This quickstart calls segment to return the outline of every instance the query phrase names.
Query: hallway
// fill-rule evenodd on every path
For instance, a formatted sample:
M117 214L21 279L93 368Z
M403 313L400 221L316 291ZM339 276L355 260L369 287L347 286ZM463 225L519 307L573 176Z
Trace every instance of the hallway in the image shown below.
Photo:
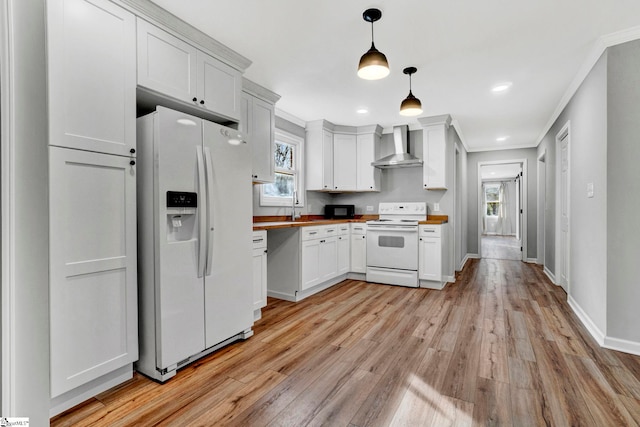
M483 235L481 238L481 248L482 258L492 259L513 260L522 260L522 253L520 247L520 241L513 236Z

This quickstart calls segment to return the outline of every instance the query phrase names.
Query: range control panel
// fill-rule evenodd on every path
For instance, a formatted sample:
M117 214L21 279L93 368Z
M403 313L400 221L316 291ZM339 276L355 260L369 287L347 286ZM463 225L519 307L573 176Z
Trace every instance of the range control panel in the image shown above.
M166 208L197 208L197 193L193 192L185 192L167 191L167 195Z

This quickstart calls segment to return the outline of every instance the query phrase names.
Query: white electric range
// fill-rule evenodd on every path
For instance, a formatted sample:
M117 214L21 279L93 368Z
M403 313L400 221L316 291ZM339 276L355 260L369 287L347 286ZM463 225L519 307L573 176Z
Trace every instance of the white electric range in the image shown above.
M405 203L379 203L379 219L367 221L367 258L366 281L371 282L412 287L419 287L418 274L418 223L427 219L427 208L425 202L409 202Z

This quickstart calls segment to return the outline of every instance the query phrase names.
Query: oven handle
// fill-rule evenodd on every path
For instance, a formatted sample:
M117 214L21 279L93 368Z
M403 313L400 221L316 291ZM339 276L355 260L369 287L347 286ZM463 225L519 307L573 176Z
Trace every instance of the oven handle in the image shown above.
M418 229L417 227L413 226L385 226L369 225L366 229L375 232L381 231L400 232L413 232L417 233Z

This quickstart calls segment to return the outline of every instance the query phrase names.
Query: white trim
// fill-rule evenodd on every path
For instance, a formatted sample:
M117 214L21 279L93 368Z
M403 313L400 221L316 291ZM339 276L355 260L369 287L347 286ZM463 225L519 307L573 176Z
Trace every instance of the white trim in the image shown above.
M571 165L571 128L569 119L555 136L556 166L555 175L556 177L555 182L556 210L557 214L555 220L555 267L559 274L558 280L556 284L560 285L562 268L560 261L562 256L560 252L561 244L561 193L560 189L561 183L561 154L560 143L567 137L568 150L567 154L568 170L567 184L568 188L567 197L567 215L569 219L569 227L567 233L567 245L566 254L568 255L566 260L567 282L566 294L570 294L570 283L571 279L570 268L570 256L571 252L570 245L571 221L570 212Z
M548 269L546 265L545 265L543 269L544 274L547 276L552 283L553 284L557 286L557 285L554 274Z
M603 347L609 349L640 356L640 343L632 341L617 338L606 336L604 339L604 344L602 344Z
M585 327L600 346L603 346L605 341L605 335L597 326L575 300L568 294L567 302L573 311Z
M466 152L470 152L470 150L466 141L465 136L464 138L461 128L461 126L456 118L451 120L451 125L455 130Z
M607 48L613 46L635 40L640 39L640 26L638 26L602 36L597 40L591 52L583 63L581 67L560 100L556 108L536 140L535 146L538 146L561 114L602 55Z
M475 147L467 151L470 152L478 152L495 151L512 150L523 149L534 148L538 145L530 144L524 144L522 145L507 145L495 146Z
M547 173L546 156L546 147L537 158L537 178L537 230L536 242L537 264L544 265L546 238L546 220L545 216L547 195L546 192L546 177ZM541 198L541 188L545 189ZM545 173L543 177L541 177L543 169ZM544 180L541 187L541 179L545 179Z
M461 262L458 269L455 271L459 271L458 272L463 270L466 263L469 259L478 259L480 258L478 254L473 254L467 253Z
M522 203L521 208L523 212L522 217L522 260L527 260L527 240L528 225L527 227L528 215L527 209L528 201L528 178L527 159L512 159L508 160L486 161L477 163L477 223L477 231L478 257L482 257L481 243L482 233L482 203L481 199L483 183L481 173L482 166L491 165L521 163L522 167L522 195L521 193Z
M525 263L538 264L538 259L536 258L525 258L527 259L523 259L523 260Z
M295 116L276 107L275 109L275 113L276 117L279 117L290 122L299 126L304 129L305 127L306 129L306 122L299 118Z
M0 395L0 413L4 415L15 414L15 394L16 382L14 365L16 360L15 329L15 278L14 274L15 262L15 226L14 155L13 145L15 140L14 117L14 109L13 76L10 64L14 64L13 53L11 48L13 31L11 18L11 2L2 2L0 9L0 131L0 199L0 215L2 244L0 264L1 282L0 296L1 310L1 358L0 377L2 381Z

